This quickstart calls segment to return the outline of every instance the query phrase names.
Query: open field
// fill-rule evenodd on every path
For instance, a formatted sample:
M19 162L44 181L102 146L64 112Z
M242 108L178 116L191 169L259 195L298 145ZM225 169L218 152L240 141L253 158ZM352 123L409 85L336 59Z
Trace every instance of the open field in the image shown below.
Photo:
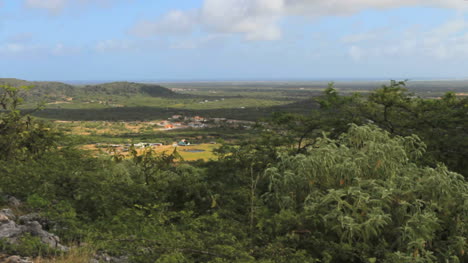
M172 154L177 147L177 151L183 159L182 161L188 161L205 160L203 161L216 160L217 158L213 151L221 146L217 144L195 144L187 146L181 146L167 145L150 147L157 153L160 154ZM97 156L105 156L109 155L120 154L124 156L129 156L128 148L124 146L120 147L110 147L102 146L100 147L94 144L80 146L82 149L91 151ZM140 154L144 152L148 148L136 148L137 152ZM174 142L175 145L178 142Z
M163 145L151 147L158 153L164 153L169 154L173 152L174 148L174 144L184 139L190 141L193 145L185 146L179 146L178 151L185 161L192 161L201 159L207 161L212 159L216 159L212 151L220 146L216 142L220 140L236 141L251 135L252 130L231 126L236 124L222 123L217 127L198 129L191 128L185 125L174 129L166 129L157 124L162 121L154 121L148 122L119 122L97 121L56 121L55 126L62 132L74 138L73 144L78 146L82 149L92 151L95 156L107 156L116 152L124 155L128 154L129 145L136 144L141 144L160 143ZM140 153L146 148L137 148Z

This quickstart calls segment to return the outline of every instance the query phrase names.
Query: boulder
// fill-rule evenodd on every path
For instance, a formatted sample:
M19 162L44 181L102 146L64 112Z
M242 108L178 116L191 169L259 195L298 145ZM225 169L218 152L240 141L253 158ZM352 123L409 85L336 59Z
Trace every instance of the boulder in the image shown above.
M129 262L129 258L126 256L122 256L118 257L114 256L111 256L106 253L100 252L102 253L98 253L93 259L91 259L90 263L106 262L111 263L127 263Z
M26 224L30 222L35 221L41 222L43 220L41 216L37 213L30 213L25 215L19 216L19 223L24 224Z
M14 221L10 220L6 221L0 222L0 239L4 240L9 243L13 244L17 242L20 237L25 233L25 227L23 226L17 225Z
M68 251L68 248L64 246L59 243L60 241L59 237L46 231L42 229L42 227L40 223L36 221L31 221L33 222L29 222L25 225L26 229L26 232L28 232L33 236L39 237L41 239L42 243L47 244L49 247L63 251Z
M18 207L22 205L22 202L18 199L13 196L6 196L6 198L8 206L13 207Z
M16 216L14 214L11 209L3 209L1 210L0 211L0 221L16 220Z
M38 215L26 215L19 218L22 224L18 224L14 221L16 217L10 209L4 209L0 211L0 238L11 244L16 244L19 240L19 238L25 234L29 234L34 237L38 237L42 243L47 245L51 248L56 249L63 251L68 251L67 247L60 244L60 239L55 235L44 230L41 224L37 221L30 221Z
M11 256L5 259L1 262L10 263L34 263L34 262L27 258L22 258L18 256Z

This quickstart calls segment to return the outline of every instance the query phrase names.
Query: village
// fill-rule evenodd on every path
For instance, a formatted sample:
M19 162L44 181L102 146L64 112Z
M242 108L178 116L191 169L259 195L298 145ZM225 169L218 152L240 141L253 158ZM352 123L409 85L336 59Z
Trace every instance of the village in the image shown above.
M114 122L104 121L71 122L67 121L55 121L63 130L70 133L88 136L97 136L96 141L91 144L86 144L81 147L83 149L105 154L120 154L127 155L133 149L140 152L150 148L156 152L163 153L171 153L176 147L184 158L196 160L199 156L204 159L208 159L212 157L212 152L217 146L216 138L211 136L199 136L179 135L173 136L171 140L164 140L152 139L133 142L128 141L124 143L107 143L100 141L99 137L103 136L105 137L128 136L139 133L155 134L158 132L165 132L183 130L198 130L224 128L235 130L240 129L245 130L254 128L255 122L229 119L225 118L208 118L200 116L187 116L180 114L172 116L165 120L153 121Z
M238 128L243 128L248 129L252 128L255 123L256 122L240 120L235 120L224 118L207 118L199 116L193 116L193 117L181 115L173 115L173 116L163 121L156 123L160 126L167 130L175 129L190 128L217 128L221 127Z

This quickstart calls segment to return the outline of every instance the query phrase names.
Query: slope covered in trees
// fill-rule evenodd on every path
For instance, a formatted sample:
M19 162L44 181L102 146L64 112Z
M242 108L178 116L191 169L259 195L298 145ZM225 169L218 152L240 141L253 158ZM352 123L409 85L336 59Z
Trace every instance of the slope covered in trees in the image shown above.
M169 155L156 155L151 149L139 155L133 150L130 158L96 158L71 146L66 136L57 134L53 127L22 114L16 107L21 103L16 88L4 87L0 100L3 109L0 118L0 193L18 197L25 202L21 209L27 212L37 212L50 223L46 229L60 236L67 244L90 247L94 251L104 251L115 256L126 256L129 262L399 262L467 262L468 184L463 176L448 169L446 164L461 170L460 162L450 164L446 154L454 141L438 149L433 140L445 133L451 136L462 136L466 102L448 94L444 99L427 101L407 96L401 83L393 82L373 93L369 98L339 96L331 86L319 101L322 107L308 116L281 114L258 130L258 135L233 145L226 145L218 150L218 161L186 163L182 161L176 151ZM419 129L411 120L414 111L427 117L427 124ZM462 156L455 151L452 156L461 160ZM0 242L11 251L16 247ZM466 138L459 137L458 143L466 143ZM18 255L30 251L17 249Z
M177 97L177 94L168 89L158 85L127 82L117 82L100 84L96 85L76 86L58 82L24 81L26 80L12 79L0 79L0 84L13 86L14 87L28 86L33 88L31 90L22 94L26 101L39 102L51 102L68 98L77 99L75 98L88 99L96 99L96 97L121 96L127 97L141 95L141 96L162 97Z
M5 79L0 79L0 85L9 85L15 87L20 87L22 86L35 87L27 92L22 92L22 97L28 101L45 101L47 102L74 96L77 92L76 87L64 83L58 82L27 81L18 79L7 79L3 78Z
M106 95L131 96L140 95L156 97L168 97L177 95L170 90L161 86L152 84L145 84L126 82L114 82L110 83L95 85L89 85L85 86L80 89L84 94L89 95Z

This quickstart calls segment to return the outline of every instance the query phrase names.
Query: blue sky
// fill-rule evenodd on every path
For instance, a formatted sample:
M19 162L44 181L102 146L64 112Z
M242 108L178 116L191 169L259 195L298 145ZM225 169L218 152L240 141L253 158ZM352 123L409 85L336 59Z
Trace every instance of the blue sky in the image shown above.
M329 80L375 78L391 79L410 78L468 78L468 1L458 0L226 0L0 0L0 77L11 77L32 80L198 80L325 79Z

